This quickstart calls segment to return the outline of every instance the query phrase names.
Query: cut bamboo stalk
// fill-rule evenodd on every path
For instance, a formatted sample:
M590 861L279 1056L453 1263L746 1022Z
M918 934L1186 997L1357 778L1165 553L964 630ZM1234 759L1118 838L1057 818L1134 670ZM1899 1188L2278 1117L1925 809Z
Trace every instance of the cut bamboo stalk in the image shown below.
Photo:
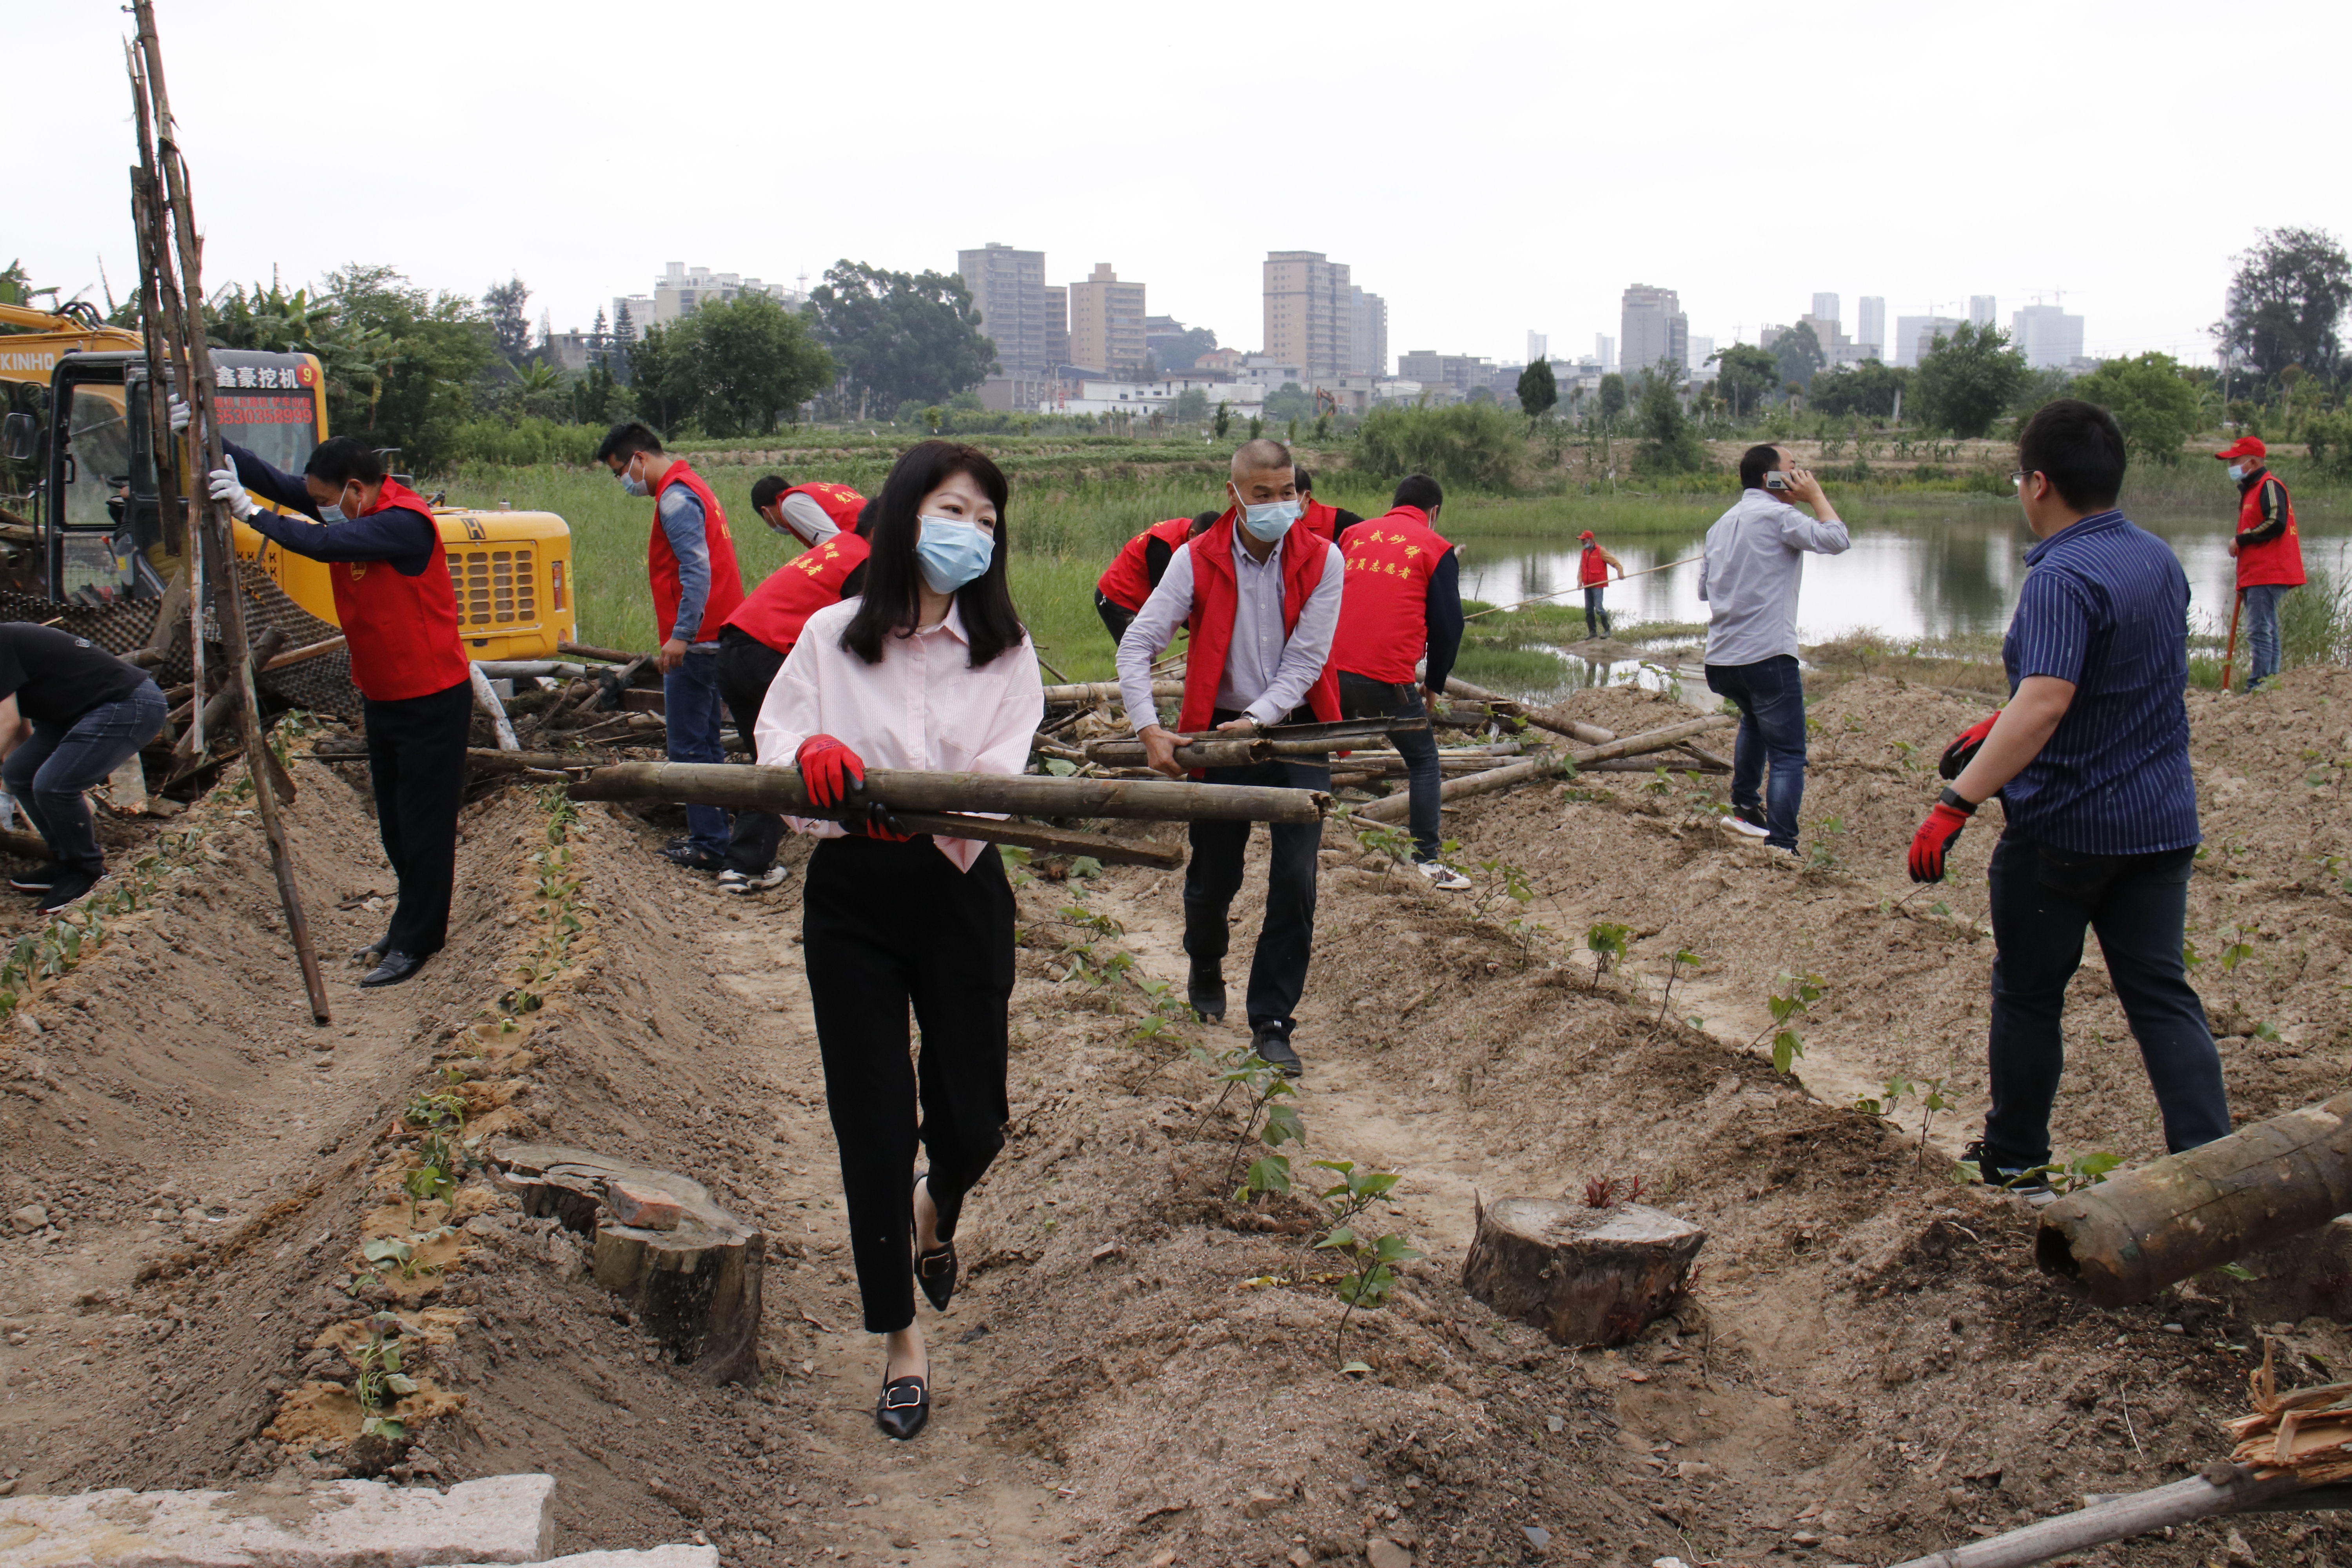
M188 581L185 570L175 572L160 598L158 611L146 645L127 657L129 661L149 669L166 662L186 630ZM153 449L160 454L169 451L168 437ZM173 504L177 497L159 497L159 505Z
M2289 1494L2305 1489L2305 1484L2289 1473L2258 1479L2253 1470L2220 1463L2207 1468L2209 1473L2147 1490L2099 1501L2074 1513L2036 1522L1997 1536L1966 1543L1898 1564L1896 1568L2023 1568L2065 1553L2281 1499L2291 1508Z
M194 748L195 738L211 730L218 740L218 725L230 715L233 706L239 699L240 689L236 683L226 683L205 702L199 719L192 729L174 747L175 763L186 763L199 754ZM277 627L266 628L254 645L253 658L264 661L285 641L285 634Z
M1617 757L1642 755L1666 749L1692 736L1737 723L1735 717L1716 713L1583 750L1571 750L1567 755L1580 766Z
M1455 678L1448 678L1445 689L1447 694L1484 704L1498 713L1522 720L1536 727L1590 743L1606 743L1618 738L1612 731L1570 720L1550 710L1517 702Z
M347 647L347 638L340 636L282 652L263 663L262 669L267 672L289 667L342 650Z
M1265 761L1273 755L1273 743L1264 739L1198 739L1178 745L1173 757L1178 765L1187 769L1240 767ZM1142 741L1120 738L1088 741L1084 749L1087 760L1110 766L1138 767L1146 765L1146 752Z
M1328 794L1318 791L1166 781L1115 781L1024 774L1013 775L868 769L864 788L851 791L845 804L857 809L877 800L898 812L997 812L1051 818L1117 818L1309 823L1320 820L1330 805ZM809 803L797 770L748 763L625 763L594 770L569 787L573 800L649 800L762 809L787 816L823 816L833 813Z
M1091 857L1104 864L1134 865L1166 870L1181 868L1186 855L1181 841L1171 847L1147 840L1124 839L1088 832L957 814L901 812L893 814L903 828L911 833L974 839L1052 854Z
M2042 1209L2036 1238L2036 1262L2044 1271L2077 1279L2102 1308L2146 1300L2168 1286L2321 1226L2352 1209L2352 1092L2241 1129L2217 1141L2116 1176Z
M1581 765L1665 750L1686 736L1733 722L1728 716L1712 715L1567 754L1567 760ZM1555 775L1561 766L1559 759L1541 758L1447 781L1441 788L1441 800L1447 801L1484 795ZM1409 809L1409 797L1398 794L1354 809L1356 818L1385 823L1403 819Z
M1117 681L1047 685L1043 688L1044 700L1050 705L1072 703L1087 706L1104 702L1118 702L1120 698L1120 688ZM1183 681L1155 679L1151 685L1154 700L1181 697L1183 692Z
M643 663L651 658L652 655L643 655L569 642L559 642L557 647L559 652L614 664Z
M499 750L518 752L520 749L512 725L498 695L479 663L469 662L469 679L476 706L491 718Z
M155 214L154 254L160 278L169 275L171 257L162 237L165 217L177 249L179 301L175 361L186 368L179 385L193 412L191 433L202 432L205 472L223 464L213 363L200 322L191 315L190 302L203 300L199 246L186 171L169 104L152 0L132 0L155 137L152 163L142 136L141 163L160 166L165 178L165 209ZM270 850L275 877L315 1023L325 1025L332 1018L297 882L290 847L267 765L251 653L229 516L215 501L204 509L210 542L218 549L222 568L217 610L226 651L232 662L237 691L236 720L245 754L254 761L256 805Z

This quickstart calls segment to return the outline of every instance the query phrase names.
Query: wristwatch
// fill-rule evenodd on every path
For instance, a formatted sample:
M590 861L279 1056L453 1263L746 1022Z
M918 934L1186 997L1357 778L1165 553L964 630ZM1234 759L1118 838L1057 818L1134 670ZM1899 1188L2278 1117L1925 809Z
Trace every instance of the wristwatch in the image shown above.
M1938 799L1940 804L1958 811L1965 816L1973 816L1977 810L1979 803L1969 802L1952 787L1948 785L1941 790Z

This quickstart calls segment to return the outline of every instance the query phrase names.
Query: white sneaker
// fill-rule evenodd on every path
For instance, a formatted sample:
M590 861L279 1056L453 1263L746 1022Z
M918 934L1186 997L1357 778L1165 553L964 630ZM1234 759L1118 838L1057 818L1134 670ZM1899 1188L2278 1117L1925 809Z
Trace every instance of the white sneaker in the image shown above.
M1417 861L1415 869L1437 889L1452 891L1468 890L1473 885L1467 878L1458 871L1437 860Z
M1769 830L1733 815L1727 814L1719 819L1723 827L1743 836L1759 839L1769 837Z
M768 890L779 886L789 878L790 868L782 865L772 865L763 871L749 874L731 868L721 871L716 879L721 891L741 895Z

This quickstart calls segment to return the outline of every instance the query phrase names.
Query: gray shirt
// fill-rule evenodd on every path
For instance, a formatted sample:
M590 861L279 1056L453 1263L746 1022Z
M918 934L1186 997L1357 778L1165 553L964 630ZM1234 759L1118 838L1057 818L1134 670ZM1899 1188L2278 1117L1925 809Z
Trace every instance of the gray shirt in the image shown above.
M1817 520L1766 489L1750 489L1708 529L1697 595L1712 610L1704 662L1710 665L1740 666L1798 653L1796 616L1802 575L1802 552L1840 554L1851 546L1844 522Z
M1237 522L1231 543L1237 595L1233 633L1216 700L1217 708L1244 712L1263 726L1279 722L1300 703L1328 661L1344 592L1344 565L1339 548L1296 522L1262 564L1248 554ZM1137 731L1158 721L1150 692L1150 662L1190 616L1193 597L1192 548L1177 549L1160 582L1133 619L1120 642L1117 660L1119 685L1129 722ZM1301 547L1325 551L1325 569L1288 637L1284 631L1284 553Z

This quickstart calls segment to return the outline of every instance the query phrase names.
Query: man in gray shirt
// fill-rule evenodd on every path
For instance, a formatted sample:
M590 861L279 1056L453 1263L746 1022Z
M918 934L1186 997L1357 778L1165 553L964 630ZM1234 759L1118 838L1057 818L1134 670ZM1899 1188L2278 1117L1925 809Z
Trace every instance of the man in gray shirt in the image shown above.
M1216 522L1173 554L1162 577L1121 637L1117 662L1123 702L1153 768L1177 778L1185 773L1173 759L1178 737L1159 722L1151 694L1150 664L1181 626L1191 630L1179 730L1192 734L1213 728L1244 732L1286 721L1337 721L1340 710L1329 657L1342 602L1344 564L1338 547L1304 526L1291 454L1278 442L1254 439L1231 460L1227 509ZM1266 907L1245 998L1255 1049L1262 1058L1295 1076L1301 1064L1290 1039L1311 952L1320 825L1274 824ZM1203 1019L1222 1018L1226 1005L1221 963L1229 944L1227 912L1241 885L1250 826L1247 822L1193 822L1183 899L1190 1003ZM1248 766L1204 770L1207 783L1328 790L1329 767L1300 759L1277 759Z
M1851 546L1847 530L1810 471L1796 468L1785 448L1759 444L1741 458L1742 497L1707 531L1698 591L1712 612L1705 658L1707 687L1733 702L1740 711L1731 782L1732 814L1723 819L1725 826L1795 854L1807 752L1803 690L1799 665L1796 620L1805 552L1839 554ZM1809 518L1791 502L1811 506L1816 515ZM1769 760L1769 792L1761 789Z

